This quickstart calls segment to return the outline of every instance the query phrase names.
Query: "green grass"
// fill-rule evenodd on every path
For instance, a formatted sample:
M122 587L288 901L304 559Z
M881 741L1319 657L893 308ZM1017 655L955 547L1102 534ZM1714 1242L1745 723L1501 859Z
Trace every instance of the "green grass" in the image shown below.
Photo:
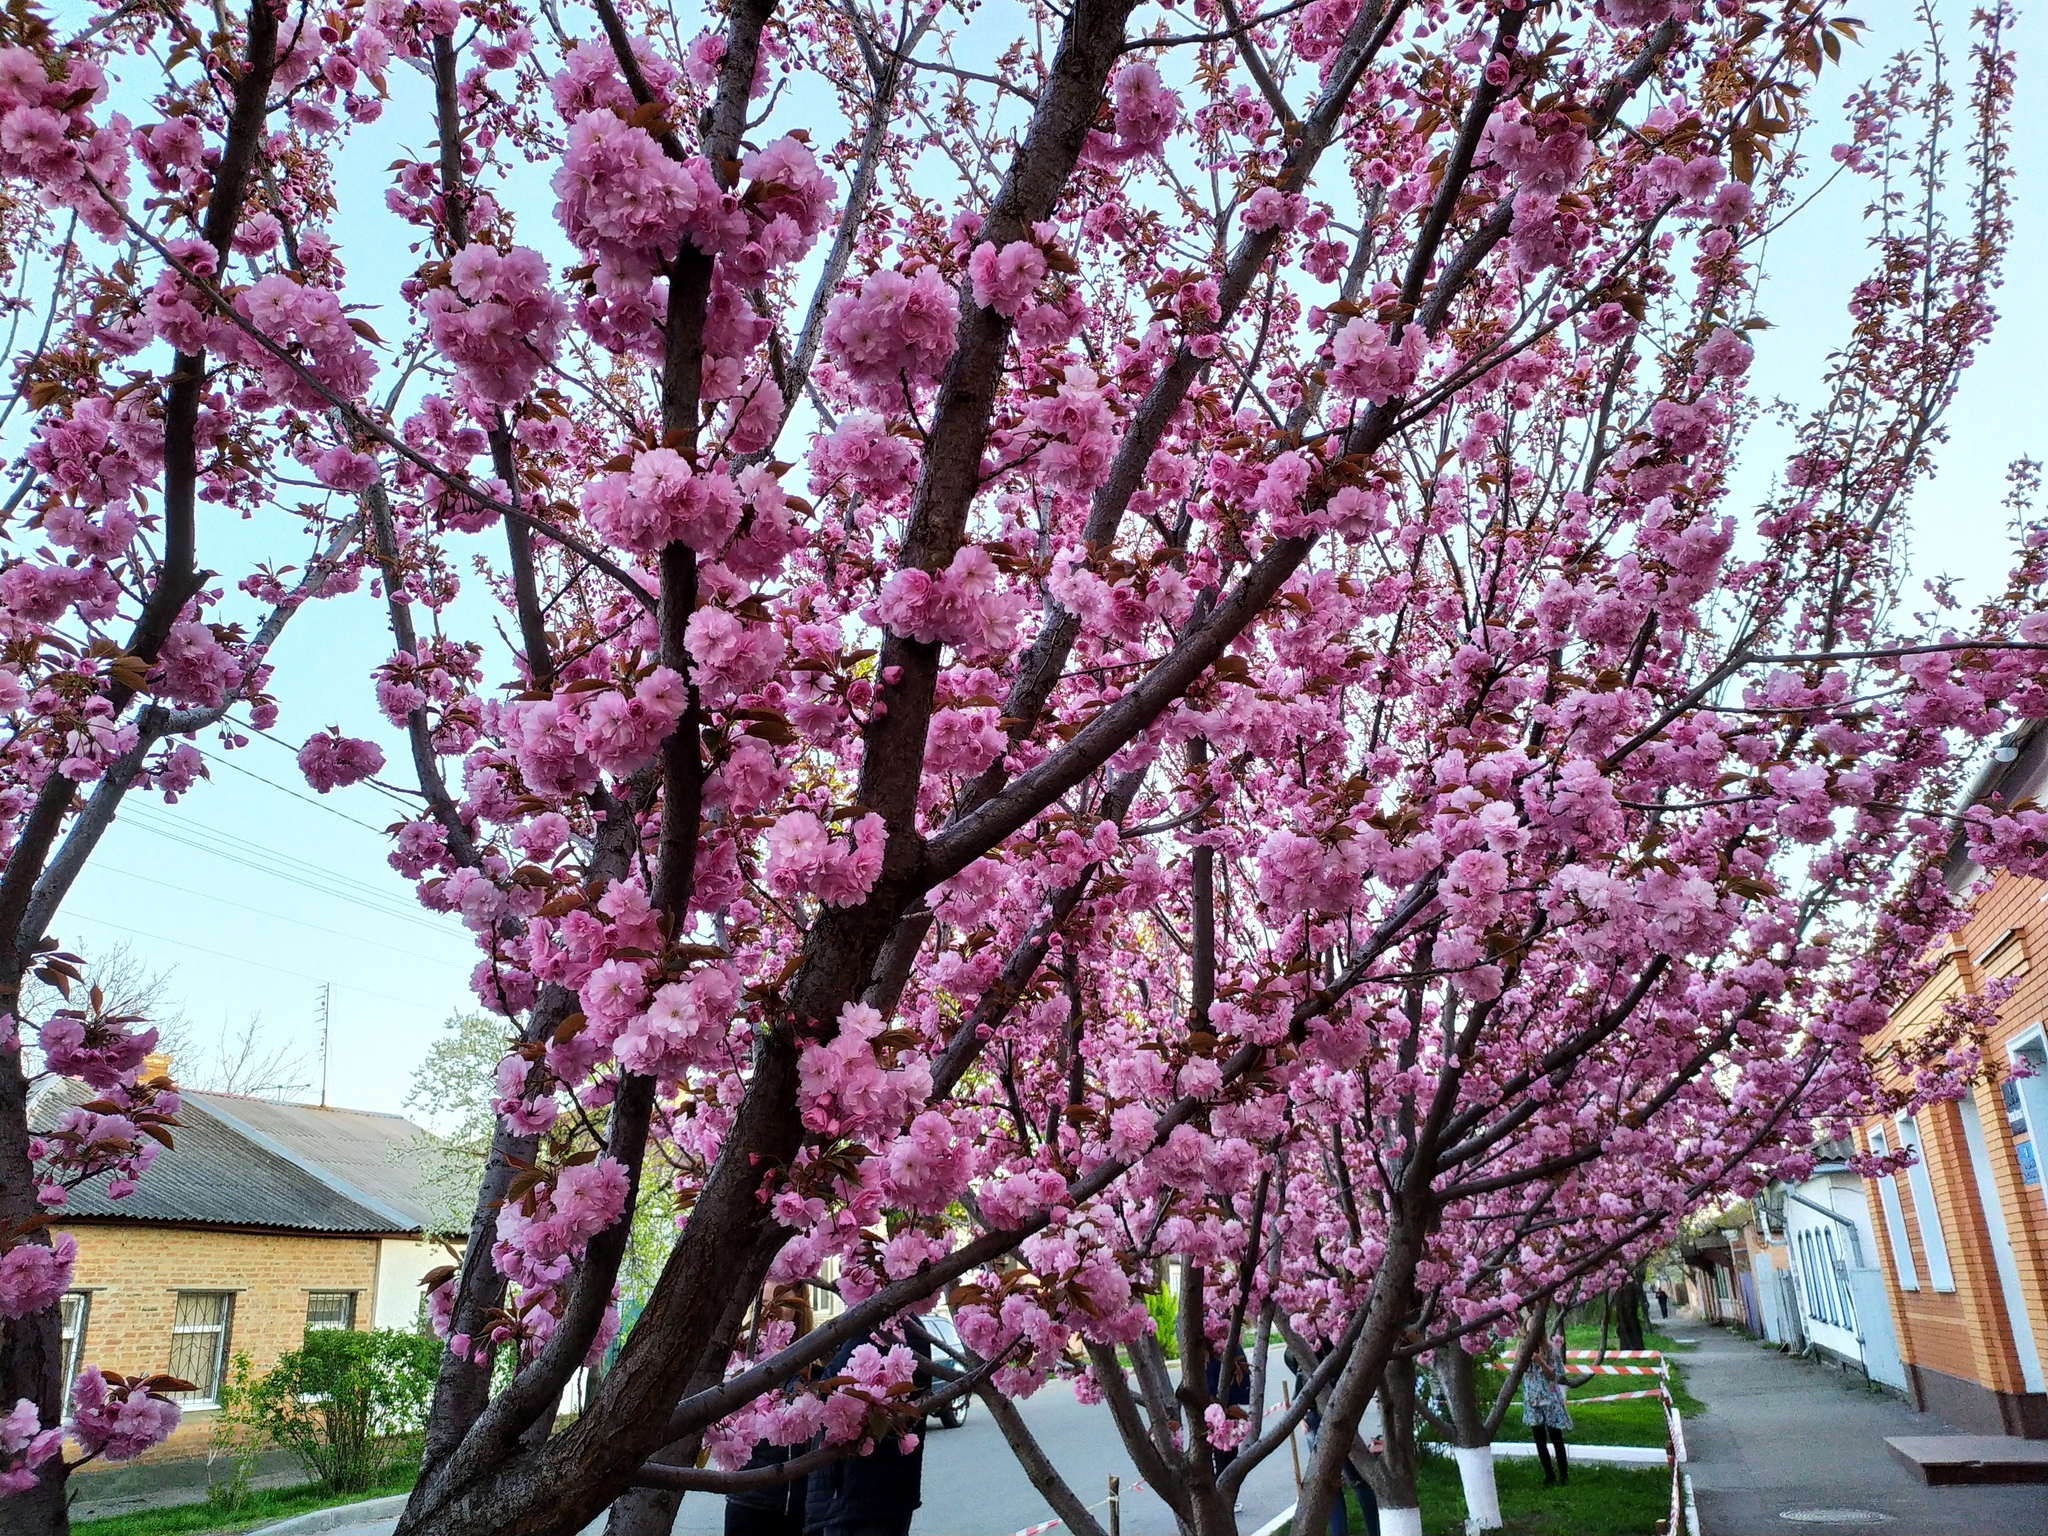
M1504 1458L1495 1462L1496 1481L1506 1536L1654 1536L1658 1521L1669 1517L1670 1482L1667 1470L1660 1468L1573 1467L1568 1486L1545 1487L1536 1462ZM1457 1466L1450 1457L1424 1453L1418 1457L1417 1492L1425 1536L1463 1536L1466 1508ZM1366 1529L1354 1495L1347 1493L1350 1532L1359 1533Z
M1657 1522L1669 1514L1670 1480L1667 1469L1572 1465L1568 1486L1545 1487L1534 1459L1502 1458L1495 1462L1496 1479L1507 1536L1653 1536ZM1425 1536L1462 1536L1466 1511L1458 1469L1449 1456L1424 1455L1418 1458L1417 1483Z
M417 1468L409 1467L362 1492L335 1495L318 1484L256 1492L234 1516L224 1516L207 1502L146 1510L101 1519L73 1522L72 1536L197 1536L201 1533L243 1532L293 1516L333 1506L408 1492L416 1481Z

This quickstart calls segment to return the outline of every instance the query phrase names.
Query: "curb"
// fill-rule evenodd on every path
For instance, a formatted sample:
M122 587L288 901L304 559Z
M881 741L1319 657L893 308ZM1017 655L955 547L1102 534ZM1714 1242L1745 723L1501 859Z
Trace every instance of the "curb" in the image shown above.
M395 1495L311 1512L255 1529L248 1536L311 1536L369 1522L398 1517L403 1511L410 1495Z

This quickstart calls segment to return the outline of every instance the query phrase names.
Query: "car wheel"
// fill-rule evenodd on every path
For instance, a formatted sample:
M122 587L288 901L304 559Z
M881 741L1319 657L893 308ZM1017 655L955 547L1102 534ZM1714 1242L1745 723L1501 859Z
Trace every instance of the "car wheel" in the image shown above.
M960 1427L967 1415L968 1405L966 1399L956 1399L939 1409L938 1418L943 1428L952 1429Z

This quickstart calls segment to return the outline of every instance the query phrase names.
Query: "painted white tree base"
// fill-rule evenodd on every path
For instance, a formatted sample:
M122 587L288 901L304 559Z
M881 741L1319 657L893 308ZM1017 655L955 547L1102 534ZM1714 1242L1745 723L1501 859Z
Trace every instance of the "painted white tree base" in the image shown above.
M1493 1448L1489 1445L1476 1447L1454 1446L1467 1511L1466 1530L1470 1536L1486 1531L1500 1529L1504 1524L1500 1509L1495 1473Z

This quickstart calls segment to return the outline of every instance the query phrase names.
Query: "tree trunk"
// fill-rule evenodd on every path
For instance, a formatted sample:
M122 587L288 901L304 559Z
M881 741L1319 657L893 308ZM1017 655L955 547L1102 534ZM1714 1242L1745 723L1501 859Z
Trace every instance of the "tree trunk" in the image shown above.
M1380 1392L1385 1450L1374 1466L1377 1476L1370 1476L1380 1503L1382 1536L1423 1536L1416 1479L1415 1400L1417 1372L1413 1357L1396 1357L1387 1363Z
M1466 1507L1468 1532L1497 1529L1502 1526L1490 1433L1478 1401L1477 1360L1456 1344L1436 1351L1436 1373L1443 1384L1453 1430L1454 1451L1460 1473Z
M1630 1274L1616 1291L1614 1301L1616 1324L1617 1348L1637 1351L1645 1349L1645 1311L1643 1291L1640 1274Z

